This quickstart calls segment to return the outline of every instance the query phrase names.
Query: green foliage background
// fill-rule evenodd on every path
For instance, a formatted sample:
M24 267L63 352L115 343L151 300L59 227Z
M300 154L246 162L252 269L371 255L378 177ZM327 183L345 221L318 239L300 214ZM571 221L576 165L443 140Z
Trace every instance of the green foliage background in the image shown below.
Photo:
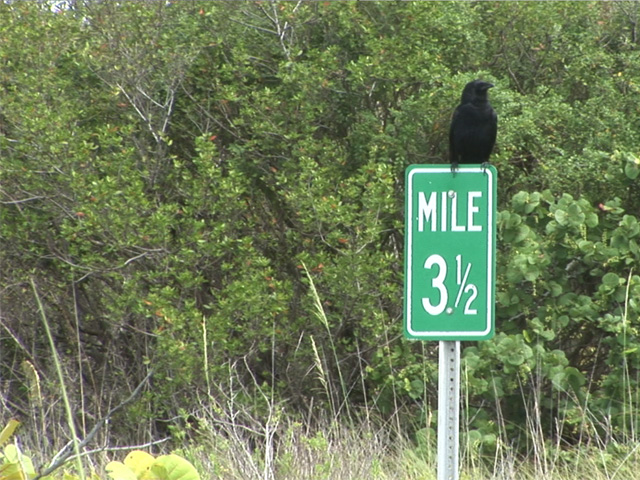
M260 417L265 391L291 415L368 411L383 417L398 413L408 426L429 426L435 406L436 346L402 339L403 171L411 163L446 163L448 121L465 82L478 77L493 81L492 102L499 115L498 144L492 160L499 172L497 334L494 340L463 345L468 430L489 445L503 427L512 439L529 436L527 411L538 411L540 432L571 444L599 438L626 440L638 431L640 343L639 205L640 85L639 3L627 2L77 2L57 13L44 3L18 2L0 5L0 307L0 371L3 405L16 416L33 411L21 362L30 361L44 381L46 398L56 391L49 353L29 281L34 278L53 328L77 405L98 412L130 391L154 366L154 383L144 403L113 431L124 439L147 440L161 436L177 415L196 418L205 398L230 399ZM325 317L319 319L305 268L314 282Z

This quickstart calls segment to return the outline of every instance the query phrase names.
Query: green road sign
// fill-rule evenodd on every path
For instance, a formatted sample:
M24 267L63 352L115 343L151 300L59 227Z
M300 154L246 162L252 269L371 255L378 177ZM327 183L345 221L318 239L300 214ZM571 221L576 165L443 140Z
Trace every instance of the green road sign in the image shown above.
M408 338L428 340L485 340L491 338L494 332L496 202L497 170L489 165L485 171L478 165L464 165L453 175L448 165L412 165L406 171L405 223L405 287L404 306L405 334Z

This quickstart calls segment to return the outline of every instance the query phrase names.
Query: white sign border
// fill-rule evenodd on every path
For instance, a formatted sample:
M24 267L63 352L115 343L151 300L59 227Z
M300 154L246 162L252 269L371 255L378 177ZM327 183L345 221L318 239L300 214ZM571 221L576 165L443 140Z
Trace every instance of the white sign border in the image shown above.
M487 168L485 172L488 176L488 214L487 243L487 297L486 301L487 309L486 326L483 331L434 331L426 332L413 330L411 320L411 302L412 274L411 270L413 230L412 224L413 218L413 186L412 177L418 173L451 173L451 167L433 168L418 167L412 169L407 177L407 186L408 192L406 196L408 202L406 223L411 227L406 229L408 235L405 261L407 266L406 271L406 298L404 299L406 307L406 324L407 332L414 338L440 339L462 337L486 337L491 331L493 323L492 319L493 307L492 303L493 277L493 253L494 249L493 242L494 233L496 228L493 216L493 203L494 199L493 190L494 175L493 171ZM479 166L473 167L460 167L457 171L461 173L467 173L478 172Z

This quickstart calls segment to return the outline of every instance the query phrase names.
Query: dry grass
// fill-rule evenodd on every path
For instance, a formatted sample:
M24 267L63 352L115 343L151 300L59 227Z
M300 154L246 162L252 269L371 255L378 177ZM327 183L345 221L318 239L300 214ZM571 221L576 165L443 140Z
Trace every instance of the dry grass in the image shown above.
M415 442L405 437L398 437L389 433L390 429L364 422L348 426L327 422L313 427L281 419L276 432L271 436L273 457L267 458L268 449L264 443L265 437L258 441L254 430L218 419L201 430L194 445L179 452L193 462L201 472L208 472L210 478L226 480L387 480L395 479L414 480L436 480L435 446L417 446ZM520 458L503 446L493 462L476 458L473 462L463 461L460 480L629 480L636 478L640 462L640 444L633 446L615 445L605 450L568 450L559 455L552 455L548 451L546 458L554 460L543 465L539 456Z
M311 339L315 356L314 370L324 390L324 408L310 405L306 416L293 418L285 406L275 395L272 389L251 376L251 369L241 362L228 365L227 379L212 379L209 375L206 348L203 360L207 389L200 401L200 409L188 415L197 419L196 426L186 441L186 431L176 433L177 440L184 434L182 450L178 452L193 463L205 479L238 480L436 480L436 439L431 430L425 428L410 438L399 413L382 420L370 407L359 412L345 406L337 400L346 396L344 391L334 391L325 366L329 360ZM499 424L495 450L490 458L481 454L471 445L462 445L460 480L633 480L640 469L640 440L630 434L628 444L615 444L606 425L599 425L606 438L600 437L593 425L595 420L589 411L582 412L581 438L590 440L576 447L550 443L543 433L540 408L535 395L528 395L521 386L527 409L526 428L528 443L525 456L515 453L524 451L508 437L506 425ZM25 371L32 385L28 394L33 397L33 413L42 418L33 424L34 431L20 431L21 444L31 449L35 459L50 461L52 448L59 449L60 439L66 437L64 430L74 423L71 417L84 418L89 412L73 412L64 386L65 382L53 342L49 337L68 418L54 417L44 409L38 374L32 366ZM85 466L92 466L104 478L104 451L96 451L85 458ZM326 325L326 318L310 277L320 323ZM77 449L85 447L70 427ZM562 432L565 419L557 418L558 433ZM125 447L117 450L116 458L124 454ZM207 346L206 331L203 327L203 344ZM534 371L528 384L535 385ZM502 417L498 403L498 419ZM82 428L79 434L87 436ZM68 462L63 469L72 467Z

